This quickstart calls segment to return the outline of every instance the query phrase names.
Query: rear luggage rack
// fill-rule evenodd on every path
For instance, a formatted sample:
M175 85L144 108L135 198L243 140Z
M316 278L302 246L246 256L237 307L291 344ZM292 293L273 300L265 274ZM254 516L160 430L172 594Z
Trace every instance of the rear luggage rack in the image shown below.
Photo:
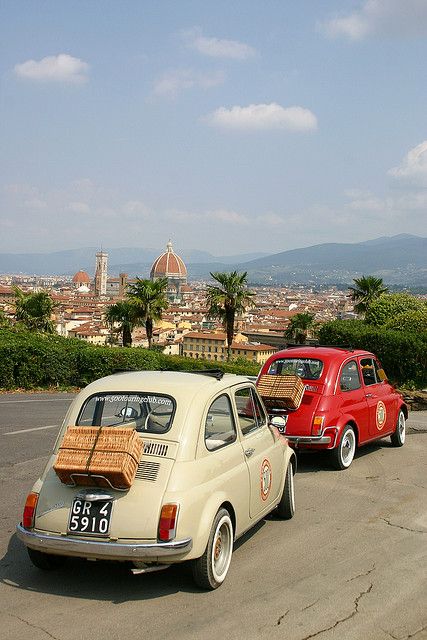
M224 374L223 370L217 369L201 369L199 370L185 371L185 373L191 373L209 376L209 377L213 377L219 381L223 378Z

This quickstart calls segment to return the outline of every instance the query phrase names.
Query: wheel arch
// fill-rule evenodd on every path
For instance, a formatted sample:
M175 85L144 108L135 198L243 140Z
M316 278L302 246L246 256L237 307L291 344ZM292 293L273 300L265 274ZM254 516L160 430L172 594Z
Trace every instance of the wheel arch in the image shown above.
M408 406L404 403L402 403L398 408L397 416L398 414L399 416L399 412L402 411L406 420L408 419L409 415Z
M358 424L355 420L351 415L347 415L342 417L340 426L338 428L338 432L336 442L337 447L339 443L343 432L346 426L351 426L355 432L356 440L356 447L358 447L360 443L360 436Z
M235 509L230 501L223 491L211 495L204 505L200 515L197 528L193 536L193 548L191 552L191 558L195 558L200 556L204 553L209 537L213 521L216 515L221 508L225 508L229 512L233 527L233 535L235 538L236 532L237 518Z

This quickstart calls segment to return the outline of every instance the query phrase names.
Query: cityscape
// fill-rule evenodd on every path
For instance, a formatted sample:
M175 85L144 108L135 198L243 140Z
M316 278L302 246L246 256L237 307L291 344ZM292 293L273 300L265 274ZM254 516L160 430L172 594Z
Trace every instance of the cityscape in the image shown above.
M7 317L13 317L15 295L13 286L18 286L27 291L48 290L56 306L52 315L56 333L64 337L77 338L96 345L120 345L120 339L106 322L105 313L110 305L124 298L128 286L137 280L121 272L117 278L108 274L108 253L99 250L94 257L94 277L90 276L85 270L77 270L73 277L58 276L42 277L0 275L0 307ZM324 288L320 291L305 285L291 287L263 286L250 287L255 293L255 306L247 310L236 322L236 333L232 349L232 358L242 357L261 365L272 353L285 345L286 341L284 334L292 317L299 313L313 313L316 324L339 318L356 317L348 292L333 286ZM168 281L167 294L169 306L155 326L153 334L153 343L170 355L182 355L193 358L203 358L213 361L226 359L226 337L222 326L219 321L209 317L205 294L206 282L188 279L191 267L186 265L169 240L165 252L157 257L150 270L150 279L166 277ZM136 327L132 335L132 346L148 347L148 341L144 327Z

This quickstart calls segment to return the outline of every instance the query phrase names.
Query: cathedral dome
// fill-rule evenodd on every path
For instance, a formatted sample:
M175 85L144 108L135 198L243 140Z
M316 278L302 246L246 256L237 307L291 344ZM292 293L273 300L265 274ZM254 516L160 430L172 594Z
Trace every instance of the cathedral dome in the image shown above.
M158 257L153 264L151 270L150 275L151 279L155 279L165 277L169 278L186 280L187 276L187 269L181 257L174 253L171 241L169 241L167 245L167 251Z
M78 285L86 285L90 284L91 280L89 276L85 271L81 270L79 270L74 276L72 280L73 284Z

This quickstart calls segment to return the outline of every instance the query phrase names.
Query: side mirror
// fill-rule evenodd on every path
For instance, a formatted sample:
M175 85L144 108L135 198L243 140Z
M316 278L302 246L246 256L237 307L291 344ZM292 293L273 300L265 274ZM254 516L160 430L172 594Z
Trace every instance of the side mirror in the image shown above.
M274 427L276 427L281 434L284 434L286 430L287 416L275 416L270 419L270 420L269 424Z
M117 417L133 418L137 418L138 417L138 413L136 409L132 407L123 407L117 415Z

